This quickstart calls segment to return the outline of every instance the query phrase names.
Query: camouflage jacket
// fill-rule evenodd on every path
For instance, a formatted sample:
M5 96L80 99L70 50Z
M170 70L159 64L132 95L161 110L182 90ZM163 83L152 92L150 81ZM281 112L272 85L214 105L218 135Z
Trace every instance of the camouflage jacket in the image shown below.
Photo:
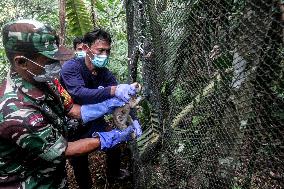
M65 139L66 128L66 123L63 111L63 107L54 96L37 88L29 83L23 80L16 74L12 74L8 73L7 79L4 80L0 86L0 188L21 188L25 189L38 188L42 189L49 188L55 188L57 189L66 187L65 160L64 153L68 143Z

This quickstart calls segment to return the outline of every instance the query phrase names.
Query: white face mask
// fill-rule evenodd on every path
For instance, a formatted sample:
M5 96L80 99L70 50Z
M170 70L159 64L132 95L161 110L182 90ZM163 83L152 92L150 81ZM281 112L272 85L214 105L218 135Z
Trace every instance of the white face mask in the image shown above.
M55 61L54 63L43 66L23 56L20 57L24 59L25 59L40 67L44 70L42 74L37 74L39 75L34 74L34 73L27 69L26 71L32 75L33 75L34 80L38 82L45 82L50 81L59 76L60 70L61 70L61 66L59 61Z
M75 54L76 57L81 58L85 57L86 56L86 52L84 51L76 51Z

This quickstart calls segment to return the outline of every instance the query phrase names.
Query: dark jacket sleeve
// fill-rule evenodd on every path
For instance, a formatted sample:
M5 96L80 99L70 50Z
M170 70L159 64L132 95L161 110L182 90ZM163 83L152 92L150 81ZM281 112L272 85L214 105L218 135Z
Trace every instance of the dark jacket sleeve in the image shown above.
M61 73L61 79L63 82L67 90L73 98L75 102L81 104L81 105L86 104L92 104L101 102L112 97L110 93L111 88L109 84L109 86L102 89L94 89L86 88L85 82L83 78L81 69L79 63L74 61L75 60L70 60L65 63L62 68Z

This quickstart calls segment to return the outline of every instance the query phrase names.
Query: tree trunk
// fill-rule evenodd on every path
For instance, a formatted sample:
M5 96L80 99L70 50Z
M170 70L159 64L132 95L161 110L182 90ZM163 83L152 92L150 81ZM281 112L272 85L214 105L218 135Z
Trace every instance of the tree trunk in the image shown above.
M134 53L135 47L135 42L134 37L135 39L134 32L134 11L133 0L127 0L125 4L126 13L127 31L128 50L128 82L131 83L135 81L136 81L136 74L135 63L136 61L136 68L137 66L137 59L135 62L133 55L137 53Z
M65 35L66 31L65 24L66 8L66 0L59 0L59 5L60 9L59 13L60 29L59 38L59 42L60 46L63 45L64 45L65 41Z
M96 25L96 14L94 9L95 5L95 0L91 0L91 14L93 26L95 29Z

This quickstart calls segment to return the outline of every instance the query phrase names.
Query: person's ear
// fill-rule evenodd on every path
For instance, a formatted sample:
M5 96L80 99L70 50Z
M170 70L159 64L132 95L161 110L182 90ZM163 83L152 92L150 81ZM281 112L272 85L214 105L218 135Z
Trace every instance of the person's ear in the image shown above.
M27 60L26 60L21 56L15 56L14 58L14 62L17 67L20 67L25 70L27 69Z
M90 49L89 48L87 44L83 44L82 46L82 50L86 52Z

